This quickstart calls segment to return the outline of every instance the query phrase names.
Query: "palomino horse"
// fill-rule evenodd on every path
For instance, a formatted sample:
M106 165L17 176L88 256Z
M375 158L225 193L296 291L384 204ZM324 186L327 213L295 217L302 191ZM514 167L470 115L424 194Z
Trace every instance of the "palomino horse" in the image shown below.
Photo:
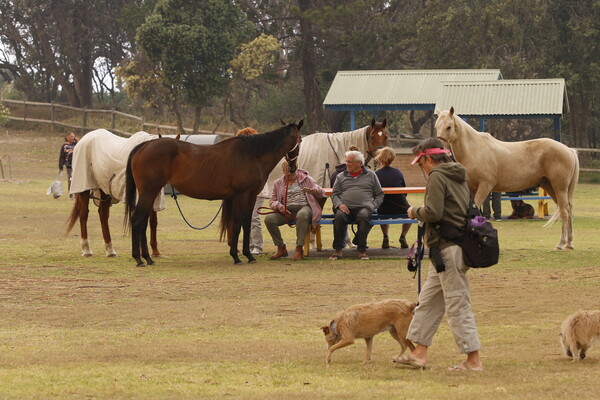
M68 220L65 237L79 219L81 232L80 243L83 257L93 256L88 239L87 223L89 214L89 201L92 197L97 204L107 258L116 256L112 243L108 221L111 204L124 200L125 176L125 168L130 151L140 143L158 138L158 136L149 134L145 132L138 132L129 138L119 137L104 129L98 129L85 134L75 147L73 157L73 172L70 192L74 195L74 205ZM157 218L156 211L164 209L164 195L159 196L150 217L152 255L156 256L160 255L157 245L156 231L157 225Z
M488 133L478 132L455 114L453 106L449 111L440 112L436 124L437 137L450 143L455 159L467 169L469 187L474 196L475 203L480 206L491 191L500 192L514 192L537 186L542 187L552 198L559 208L546 225L552 224L559 216L562 220L562 232L560 241L555 248L559 250L573 248L572 201L579 174L579 163L576 151L555 140L545 138L516 142L505 142L497 140Z
M221 232L221 240L226 234L231 254L235 264L241 263L237 248L240 230L243 227L243 255L247 257L249 262L256 262L249 248L249 240L252 211L258 194L262 189L270 173L282 157L286 156L290 161L290 170L295 171L301 136L299 131L303 124L303 120L298 123L290 123L277 130L257 135L236 136L212 145L196 145L174 139L163 138L141 144L132 150L127 163L126 176L126 206L125 219L131 228L132 240L132 255L138 266L144 266L142 256L150 266L153 262L148 253L146 234L146 228L153 201L165 185L169 183L179 192L190 197L209 200L222 199ZM136 205L136 189L139 195Z

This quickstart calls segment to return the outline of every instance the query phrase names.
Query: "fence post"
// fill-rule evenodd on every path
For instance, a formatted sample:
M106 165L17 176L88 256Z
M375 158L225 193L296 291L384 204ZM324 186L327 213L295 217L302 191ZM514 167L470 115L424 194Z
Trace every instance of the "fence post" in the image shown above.
M81 134L83 134L85 132L87 125L87 109L83 108L82 121L82 130Z
M23 120L26 124L27 120L27 102L25 101L23 101L23 105L24 109L23 114Z
M116 117L115 110L116 109L112 108L111 113L111 130L115 131L114 130L116 125Z
M54 133L54 129L55 115L55 107L53 102L51 102L51 113L50 111L51 117L51 133Z

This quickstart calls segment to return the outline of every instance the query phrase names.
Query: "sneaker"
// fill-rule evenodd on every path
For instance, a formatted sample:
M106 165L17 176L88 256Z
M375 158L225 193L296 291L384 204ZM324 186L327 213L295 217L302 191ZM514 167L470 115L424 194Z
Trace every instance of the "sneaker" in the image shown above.
M496 217L493 219L497 222L503 221L502 220L502 218L500 217Z
M409 247L405 237L404 236L400 236L399 240L401 247L402 248L404 249Z
M259 255L263 253L260 250L254 249L252 251L251 249L251 254L254 255Z

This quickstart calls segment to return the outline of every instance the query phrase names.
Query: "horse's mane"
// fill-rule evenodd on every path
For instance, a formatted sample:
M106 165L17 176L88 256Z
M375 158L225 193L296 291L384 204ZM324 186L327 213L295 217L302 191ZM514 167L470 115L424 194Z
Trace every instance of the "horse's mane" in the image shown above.
M296 124L290 123L276 130L254 135L241 135L234 138L241 142L241 147L244 152L258 156L272 151L282 146L290 131Z
M466 130L471 133L475 135L483 136L487 136L495 140L498 140L489 133L487 132L481 132L476 129L456 114L454 114L453 117L458 123L458 124L462 130Z

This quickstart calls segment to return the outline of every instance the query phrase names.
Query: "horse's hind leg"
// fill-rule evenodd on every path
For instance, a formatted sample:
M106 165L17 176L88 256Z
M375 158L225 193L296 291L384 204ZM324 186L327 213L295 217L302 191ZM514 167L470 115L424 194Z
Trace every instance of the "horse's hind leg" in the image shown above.
M75 200L79 202L80 215L79 216L81 237L80 238L80 245L82 252L82 256L87 257L91 257L93 254L90 248L88 237L87 225L89 214L89 206L90 192L86 191L77 194Z
M143 256L149 266L155 264L149 255L147 243L146 231L148 223L149 213L140 200L134 210L131 219L132 249L132 256L136 261L138 267L146 266L142 260Z
M157 257L161 256L157 246L157 227L158 223L157 218L157 212L153 210L150 214L149 222L150 228L150 245L152 249L152 256Z
M251 221L251 212L250 217L244 220L242 227L243 231L243 243L242 252L248 259L248 263L254 263L257 261L251 253L249 245L250 241Z
M113 248L111 238L108 220L109 221L111 202L111 197L103 192L101 190L101 197L99 206L98 210L102 231L105 247L107 257L116 257L117 255Z

